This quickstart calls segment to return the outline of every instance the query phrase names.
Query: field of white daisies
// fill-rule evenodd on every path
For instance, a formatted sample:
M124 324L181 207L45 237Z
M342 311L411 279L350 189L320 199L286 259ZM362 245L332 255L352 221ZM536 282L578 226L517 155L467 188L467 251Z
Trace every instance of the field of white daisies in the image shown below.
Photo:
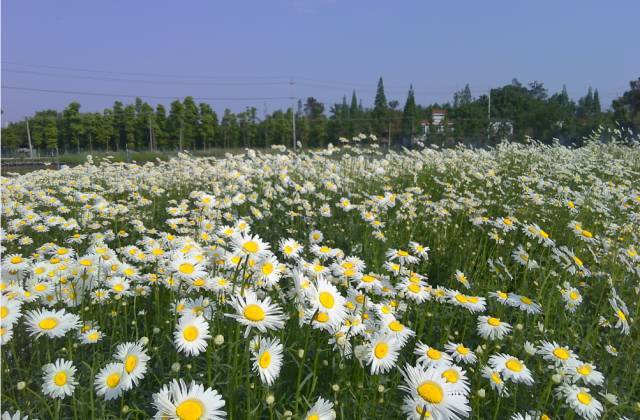
M634 322L640 311L640 147L631 143L590 141L581 149L537 144L503 144L488 150L457 148L382 153L378 148L355 145L298 153L281 148L214 159L186 157L142 165L91 161L76 167L2 177L1 389L2 419L257 419L620 419L640 417L640 335Z

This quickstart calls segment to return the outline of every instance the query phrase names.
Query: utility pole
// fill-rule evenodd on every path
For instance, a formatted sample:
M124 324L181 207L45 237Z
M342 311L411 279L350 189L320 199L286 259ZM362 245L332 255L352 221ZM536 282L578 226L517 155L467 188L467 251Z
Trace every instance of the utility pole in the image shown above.
M25 118L26 122L27 133L28 137L28 143L30 154L30 158L33 159L33 153L31 137L30 133L29 122L28 118Z
M181 153L183 150L183 120L181 117L180 123L179 142L179 147Z
M295 101L294 88L295 82L293 78L292 76L289 82L292 102L292 116L293 148L295 150L297 146L296 133L296 118Z
M149 139L149 147L150 151L153 151L154 149L153 133L151 123L151 116L148 116L148 121Z
M488 121L487 138L488 143L490 139L491 125L491 88L489 89L488 98Z

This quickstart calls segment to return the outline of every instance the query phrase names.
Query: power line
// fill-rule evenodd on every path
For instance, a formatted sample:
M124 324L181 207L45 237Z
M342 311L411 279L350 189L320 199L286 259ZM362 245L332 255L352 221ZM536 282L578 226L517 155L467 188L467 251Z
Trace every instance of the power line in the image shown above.
M124 82L163 85L180 85L197 86L201 85L224 86L250 86L287 85L289 82L194 82L172 81L161 81L134 79L119 78L78 75L68 74L50 73L26 70L4 69L1 71L22 74L28 74L50 77L94 80L101 81Z
M101 93L97 92L75 91L44 89L25 87L2 85L2 89L8 89L26 91L41 92L46 93L67 94L93 96L120 97L133 98L162 99L167 100L174 99L178 99L178 96L137 95L114 93ZM274 96L272 97L191 97L195 100L212 101L223 101L230 100L246 101L255 100L274 100L295 99L288 96Z
M154 73L132 72L124 72L73 67L67 67L42 64L29 64L2 60L2 64L14 65L28 67L53 69L58 70L74 71L94 73L111 74L117 75L136 76L163 77L168 78L195 79L210 79L214 80L221 79L229 79L229 77L223 76L197 75L186 75L166 74ZM275 79L286 80L286 77L247 77L246 80L262 80Z

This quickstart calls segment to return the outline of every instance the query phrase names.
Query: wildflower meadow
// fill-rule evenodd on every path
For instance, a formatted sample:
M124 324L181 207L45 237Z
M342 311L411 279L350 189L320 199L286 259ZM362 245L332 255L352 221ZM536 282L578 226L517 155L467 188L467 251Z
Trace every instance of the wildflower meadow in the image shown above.
M366 137L321 150L295 151L280 146L217 158L181 156L170 160L139 164L90 159L78 166L2 177L1 387L2 419L307 419L631 419L640 417L640 336L635 322L640 310L640 149L636 139L622 141L620 132L606 144L593 137L578 148L537 143L503 143L487 149L426 147L418 150L386 151L369 142Z

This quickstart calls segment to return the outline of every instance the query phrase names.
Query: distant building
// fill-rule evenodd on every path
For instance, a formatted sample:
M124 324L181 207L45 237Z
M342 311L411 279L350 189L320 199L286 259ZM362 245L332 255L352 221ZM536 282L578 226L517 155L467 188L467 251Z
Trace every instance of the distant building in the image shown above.
M492 134L496 135L509 136L513 136L514 132L515 125L512 120L500 119L492 119L489 126Z
M441 133L445 132L445 128L448 132L453 130L453 122L447 120L446 110L442 109L434 108L431 115L431 121L427 120L422 121L421 124L423 131L424 135L428 135L430 133Z

